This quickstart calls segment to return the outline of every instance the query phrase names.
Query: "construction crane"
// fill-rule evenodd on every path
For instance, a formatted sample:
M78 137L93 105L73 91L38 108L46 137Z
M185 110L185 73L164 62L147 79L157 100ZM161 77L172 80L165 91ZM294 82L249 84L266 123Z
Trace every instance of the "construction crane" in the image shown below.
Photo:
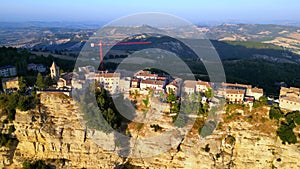
M102 42L102 40L100 40L99 43L91 43L91 47L99 46L100 50L99 49L100 59L100 69L103 70L104 70L103 59L103 46L112 46L127 45L142 45L151 44L151 42L119 42L115 44L105 43Z

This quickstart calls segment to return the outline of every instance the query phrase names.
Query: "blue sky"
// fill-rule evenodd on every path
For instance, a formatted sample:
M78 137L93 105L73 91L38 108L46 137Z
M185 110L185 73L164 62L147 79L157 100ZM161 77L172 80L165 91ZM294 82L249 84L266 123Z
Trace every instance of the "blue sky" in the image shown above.
M195 23L199 22L214 21L226 22L231 21L254 22L259 23L264 22L283 21L287 20L292 21L300 21L300 0L214 0L208 0L204 1L200 0L0 0L0 21L70 21L74 22L81 21L101 21L108 22L117 18L135 13L148 12L160 12L172 14L183 18Z

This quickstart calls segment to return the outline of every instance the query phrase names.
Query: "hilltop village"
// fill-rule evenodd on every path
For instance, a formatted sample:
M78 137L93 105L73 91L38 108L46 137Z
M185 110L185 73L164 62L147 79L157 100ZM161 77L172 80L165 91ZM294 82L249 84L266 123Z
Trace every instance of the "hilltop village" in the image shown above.
M50 74L52 81L52 85L47 88L38 87L37 85L28 88L37 88L38 92L61 92L67 95L70 95L72 90L83 89L88 83L87 82L95 81L111 95L122 93L126 96L135 93L146 95L151 91L153 92L154 96L171 95L169 94L175 95L178 99L182 96L186 96L197 95L197 96L201 102L211 102L211 98L214 96L225 98L226 102L230 104L247 104L252 106L255 101L265 97L262 88L253 87L249 85L233 83L227 83L223 82L219 88L214 88L211 83L199 80L183 80L179 78L173 77L165 73L148 70L141 70L137 72L131 77L122 77L121 73L110 72L106 71L98 71L92 66L79 67L76 72L71 72L61 73L60 69L54 62L50 68ZM300 89L293 87L288 88L284 87L281 87L279 100L274 100L271 102L279 104L280 108L290 111L295 111L300 110ZM0 72L2 77L2 87L5 93L9 93L20 89L20 78L16 76L16 68L12 66L1 67ZM39 64L28 64L26 69L36 71L41 73L46 71L46 66Z

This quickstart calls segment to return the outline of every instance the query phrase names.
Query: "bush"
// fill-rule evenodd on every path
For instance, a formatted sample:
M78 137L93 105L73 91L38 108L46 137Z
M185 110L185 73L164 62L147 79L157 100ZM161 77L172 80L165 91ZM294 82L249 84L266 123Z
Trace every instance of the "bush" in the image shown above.
M23 162L23 169L50 169L50 166L45 164L45 162L41 160L37 160L39 161L36 161L32 163L31 163L27 161Z
M15 130L15 129L14 125L10 125L9 128L9 134L13 133Z
M150 127L154 129L155 132L160 131L162 130L162 126L161 128L160 126L156 124L157 125L150 125Z
M15 118L15 116L16 110L12 108L8 108L7 112L8 111L7 118L11 123Z
M207 144L204 149L206 151L204 152L209 152L210 150L209 144Z
M291 128L288 124L282 123L280 127L278 128L277 133L277 134L285 145L286 141L289 144L293 144L297 142L297 139L293 132L293 128Z
M229 144L232 145L234 144L236 140L235 137L234 137L231 135L229 135L226 140L226 142L227 140Z
M269 117L270 119L274 119L278 121L280 118L284 117L283 111L282 113L281 110L278 108L276 108L272 107L269 112Z
M19 99L18 105L17 108L22 111L27 111L31 109L35 108L35 106L37 102L36 98L33 96L21 96Z
M0 140L1 138L0 143L0 147L4 146L9 147L10 147L13 142L14 139L10 137L10 134L4 134L0 133Z
M259 102L264 105L267 105L267 101L268 101L266 96L262 96L259 98Z
M287 123L290 123L288 124L293 123L297 123L295 124L300 125L300 112L298 111L292 111L294 112L290 112L286 114L286 119Z

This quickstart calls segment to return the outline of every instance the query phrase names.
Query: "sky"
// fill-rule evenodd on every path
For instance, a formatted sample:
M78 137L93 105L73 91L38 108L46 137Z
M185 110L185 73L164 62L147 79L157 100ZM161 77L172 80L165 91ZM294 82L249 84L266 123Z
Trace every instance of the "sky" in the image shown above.
M185 19L193 23L212 22L210 21L223 22L228 22L232 21L237 22L264 23L270 23L280 21L287 21L300 22L300 0L204 0L206 1L198 0L0 0L0 21L10 22L31 21L43 21L94 22L109 22L118 18L136 13L151 12L159 12L171 14Z

